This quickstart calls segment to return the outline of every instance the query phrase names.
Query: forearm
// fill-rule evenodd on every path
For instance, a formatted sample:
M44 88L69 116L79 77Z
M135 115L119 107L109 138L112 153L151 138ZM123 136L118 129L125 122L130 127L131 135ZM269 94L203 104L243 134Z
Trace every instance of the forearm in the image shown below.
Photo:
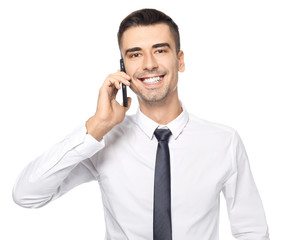
M72 134L61 142L55 145L48 151L29 164L21 174L14 187L13 194L14 201L21 206L26 207L41 207L70 189L84 182L86 182L96 178L95 173L90 171L91 167L91 163L88 158L92 156L103 147L103 143L98 143L90 136L86 134L83 128L79 131ZM74 171L78 171L78 174L70 174ZM69 179L69 175L73 175L71 182Z

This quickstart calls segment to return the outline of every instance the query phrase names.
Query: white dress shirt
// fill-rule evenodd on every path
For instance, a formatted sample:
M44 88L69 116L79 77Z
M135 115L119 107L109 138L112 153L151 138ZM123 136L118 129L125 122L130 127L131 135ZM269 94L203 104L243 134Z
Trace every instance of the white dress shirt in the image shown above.
M103 202L106 226L106 240L153 240L153 203L154 175L157 141L153 134L158 125L138 110L136 115L126 116L124 121L115 127L99 142L87 134L84 126L72 133L26 167L15 185L13 193L15 202L23 207L34 208L40 207L57 198L79 184L96 179L100 186ZM219 240L219 210L220 192L222 191L226 200L233 236L238 239L251 240L268 240L268 230L263 208L259 195L252 176L246 152L242 142L236 131L228 127L202 120L190 114L185 110L167 126L172 132L169 142L171 171L171 199L172 231L174 240Z

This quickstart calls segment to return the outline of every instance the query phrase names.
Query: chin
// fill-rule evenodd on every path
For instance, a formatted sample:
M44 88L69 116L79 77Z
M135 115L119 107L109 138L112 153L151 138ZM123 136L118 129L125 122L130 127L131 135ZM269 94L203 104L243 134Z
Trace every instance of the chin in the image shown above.
M139 100L145 103L146 104L154 106L155 105L163 105L165 104L167 99L168 99L169 93L168 91L166 94L160 95L156 94L152 96L149 95L147 96L142 95L138 96Z

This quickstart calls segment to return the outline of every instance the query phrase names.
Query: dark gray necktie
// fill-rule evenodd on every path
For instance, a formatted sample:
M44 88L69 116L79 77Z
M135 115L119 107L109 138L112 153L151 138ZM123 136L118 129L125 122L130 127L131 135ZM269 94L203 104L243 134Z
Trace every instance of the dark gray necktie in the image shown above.
M168 143L169 138L172 134L169 129L156 129L154 133L158 141L155 170L154 195L153 221L153 240L172 240L171 210L171 198L170 175L170 157Z

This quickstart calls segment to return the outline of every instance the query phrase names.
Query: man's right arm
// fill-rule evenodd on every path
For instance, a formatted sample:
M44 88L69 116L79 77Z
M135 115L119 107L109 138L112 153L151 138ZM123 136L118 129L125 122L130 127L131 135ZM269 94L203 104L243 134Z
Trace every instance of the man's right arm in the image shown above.
M98 178L98 173L89 159L104 147L104 143L103 136L124 119L126 112L129 108L132 100L128 98L128 107L124 107L118 103L115 99L117 93L121 82L129 86L130 77L124 73L119 71L109 75L104 82L99 92L96 114L87 121L85 126L71 134L59 143L54 145L51 149L29 164L23 171L17 181L13 190L13 198L15 202L21 206L31 208L40 207L57 198L74 187L82 183Z
M59 197L71 189L78 185L98 178L98 174L94 168L90 158L104 147L104 141L98 142L91 136L86 134L86 130L84 126L73 132L62 141L56 144L32 162L23 170L16 183L13 190L13 199L20 206L28 208L36 208L41 207L53 200Z

